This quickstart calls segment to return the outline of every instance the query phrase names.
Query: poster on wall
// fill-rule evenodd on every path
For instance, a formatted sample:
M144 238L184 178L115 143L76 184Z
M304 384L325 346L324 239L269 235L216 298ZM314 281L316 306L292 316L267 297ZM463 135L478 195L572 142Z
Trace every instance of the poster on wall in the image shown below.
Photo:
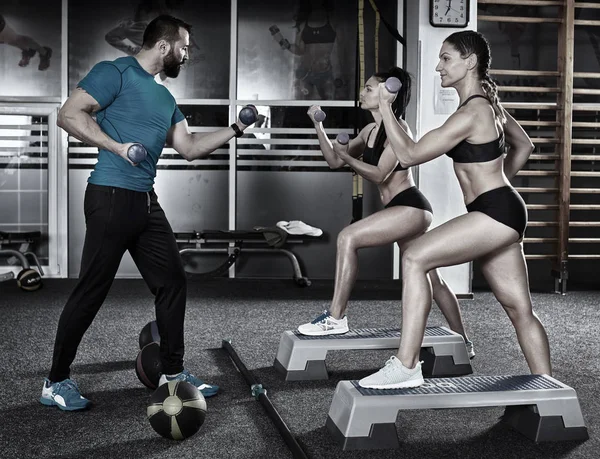
M43 2L35 0L1 0L0 5L0 96L19 97L60 97L61 28L62 0L47 0Z
M354 98L355 87L357 8L355 1L339 0L249 0L238 4L239 21L238 44L238 99L287 100L346 100Z
M388 24L396 33L397 13L397 2L393 0L380 0L374 2L351 0L247 0L238 3L238 98L254 100L353 100L358 96L357 85L364 85L357 70L362 63L366 80L374 72L387 70L396 63L396 39L383 23Z
M174 79L161 75L156 75L157 82L166 86L177 99L227 99L229 95L229 65L231 8L229 1L215 2L198 2L190 0L106 0L102 2L95 2L93 15L87 2L69 1L69 91L73 90L80 81L97 62L135 55L141 49L145 27L150 21L161 14L169 14L186 22L192 26L188 60L178 77Z

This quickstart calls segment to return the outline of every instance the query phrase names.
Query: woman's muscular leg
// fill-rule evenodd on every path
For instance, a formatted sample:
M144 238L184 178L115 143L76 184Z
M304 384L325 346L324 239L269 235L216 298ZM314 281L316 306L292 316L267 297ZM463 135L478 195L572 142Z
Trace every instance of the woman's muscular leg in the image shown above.
M468 337L466 333L458 300L451 288L445 281L437 269L434 269L429 272L430 281L432 286L432 295L434 300L449 324L451 330L463 336L465 342L469 341Z
M333 317L338 319L343 317L353 287L358 273L358 250L362 248L380 246L388 244L411 237L422 232L429 226L432 217L430 213L417 208L398 206L382 210L347 227L339 233L337 243L336 266L334 294L330 310Z
M441 275L438 269L433 269L428 273L432 289L432 295L434 300L449 324L450 329L457 333L462 335L465 341L469 341L468 337L466 333L458 300L451 288L445 281ZM404 253L415 239L422 234L420 234L411 239L398 242L402 253Z
M417 363L432 299L432 288L427 273L435 268L459 264L474 260L498 248L507 246L518 239L517 232L479 212L472 212L449 221L424 234L414 241L402 256L403 291L402 296L402 326L401 341L398 357L406 368L414 368Z
M551 374L550 350L547 335L541 322L533 310L529 287L527 267L520 242L507 247L493 252L482 258L482 271L492 291L505 310L515 328L518 340L531 372L535 374Z

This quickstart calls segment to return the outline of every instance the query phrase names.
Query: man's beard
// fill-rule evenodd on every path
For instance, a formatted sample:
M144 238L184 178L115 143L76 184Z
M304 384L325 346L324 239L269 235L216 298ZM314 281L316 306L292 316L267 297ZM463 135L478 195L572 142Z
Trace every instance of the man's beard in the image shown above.
M171 50L168 55L164 58L163 65L164 66L163 71L166 76L170 78L175 78L179 75L183 62L179 61L175 56L173 50Z

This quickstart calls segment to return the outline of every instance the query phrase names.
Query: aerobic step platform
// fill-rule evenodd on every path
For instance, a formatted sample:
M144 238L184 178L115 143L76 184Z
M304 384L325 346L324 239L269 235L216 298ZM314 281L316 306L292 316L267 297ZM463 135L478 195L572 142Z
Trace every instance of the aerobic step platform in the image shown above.
M300 334L296 331L286 331L282 334L274 366L280 372L285 375L285 381L312 380L329 379L325 361L328 350L354 350L397 349L400 344L400 329L353 329L344 334L321 336L308 336ZM427 327L425 333L420 355L420 359L424 362L422 367L424 374L435 377L446 376L455 376L471 374L472 370L463 337L447 328L443 327Z
M426 379L423 386L411 389L374 390L358 387L358 381L339 381L329 411L326 427L339 442L344 450L399 448L399 442L395 424L399 410L460 408L506 406L503 419L514 428L536 442L578 440L586 440L588 435L575 390L553 378L545 375L520 375L516 376L473 376L457 378Z

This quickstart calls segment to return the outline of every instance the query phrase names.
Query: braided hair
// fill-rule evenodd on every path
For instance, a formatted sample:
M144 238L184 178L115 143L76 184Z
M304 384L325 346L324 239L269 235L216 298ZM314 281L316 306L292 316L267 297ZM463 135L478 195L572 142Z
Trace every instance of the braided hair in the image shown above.
M388 71L375 73L373 76L381 82L385 82L389 77L395 77L399 79L402 85L391 107L395 117L398 119L404 116L407 107L410 101L411 93L411 77L409 73L398 67L391 67ZM380 127L374 143L374 152L382 152L387 136L383 122Z
M483 90L490 101L498 118L504 123L506 122L506 116L501 106L496 83L491 78L489 74L489 70L491 66L491 52L488 40L479 32L469 30L454 33L447 37L445 41L453 46L460 54L463 59L474 53L477 57L477 73Z

